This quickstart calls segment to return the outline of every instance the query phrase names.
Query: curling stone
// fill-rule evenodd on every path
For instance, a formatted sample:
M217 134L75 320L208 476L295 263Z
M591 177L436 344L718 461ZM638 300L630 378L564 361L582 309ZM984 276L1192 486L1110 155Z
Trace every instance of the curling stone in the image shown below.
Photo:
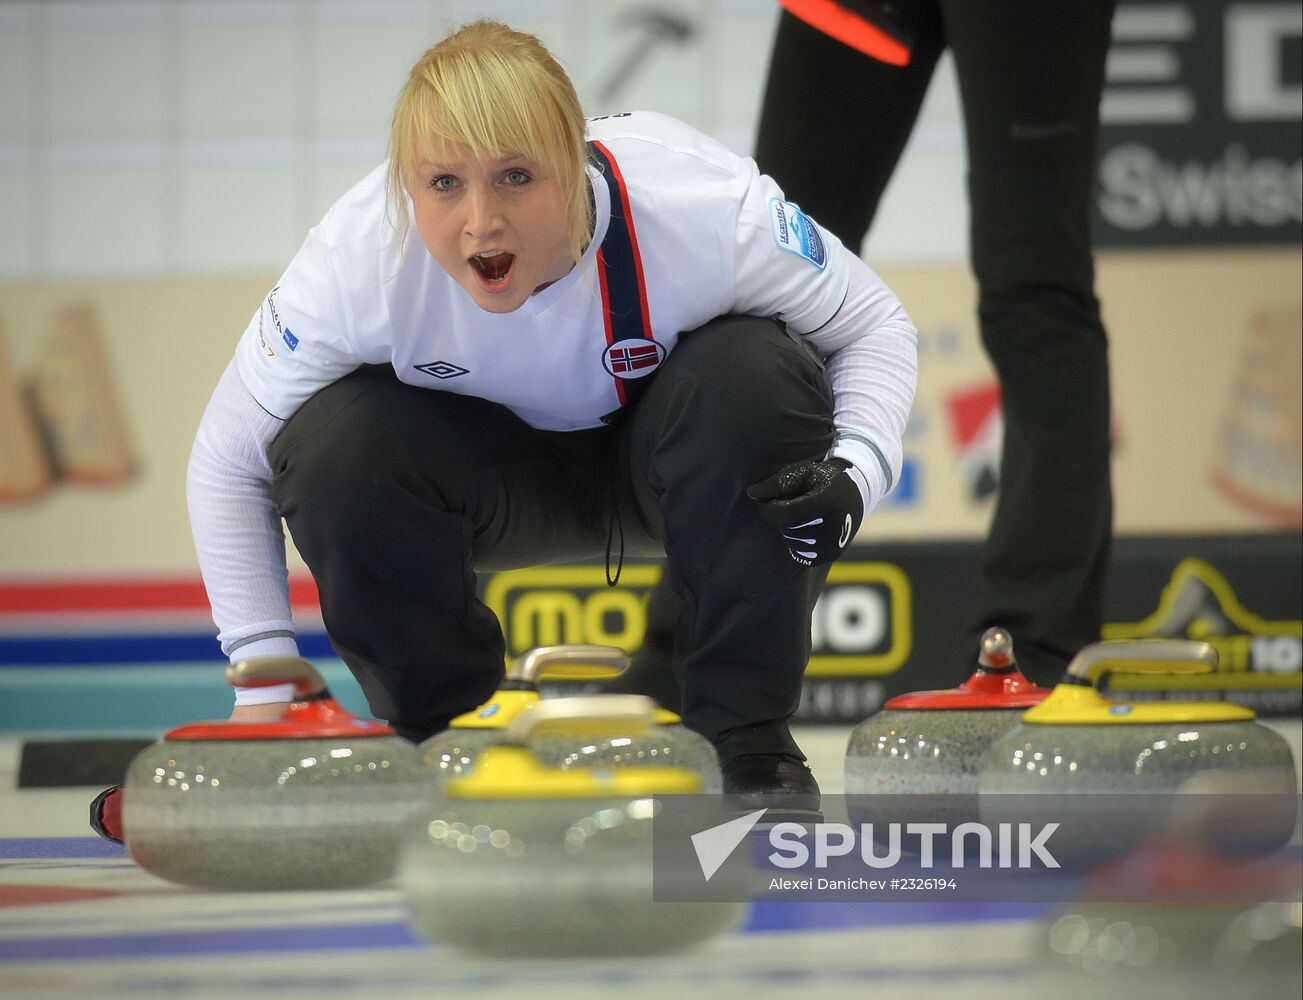
M1110 895L1105 888L1094 884L1089 898L1057 906L1048 914L1038 949L1040 969L1047 971L1045 995L1094 1000L1104 994L1116 1000L1154 1000L1158 998L1279 998L1300 996L1303 980L1299 957L1303 941L1303 909L1297 901L1299 870L1280 874L1294 885L1264 883L1265 873L1229 870L1218 860L1212 878L1238 882L1223 900L1205 898L1220 888L1191 880L1190 874L1209 863L1197 855L1174 854L1168 849L1147 859L1156 871L1147 877L1135 874L1144 857L1129 858L1121 870L1130 882L1118 888L1133 895ZM1261 887L1269 898L1250 900L1251 890ZM1144 898L1133 894L1139 883L1148 891Z
M1040 704L1023 714L1021 722L992 743L982 763L979 785L981 819L986 824L1027 820L1030 812L1061 825L1055 836L1056 856L1080 866L1115 857L1149 838L1164 821L1176 793L1210 771L1234 777L1240 790L1275 801L1296 795L1297 782L1291 750L1283 737L1256 722L1251 709L1222 702L1148 702L1113 704L1098 691L1097 684L1108 672L1192 673L1209 671L1217 665L1217 653L1208 643L1177 640L1102 642L1084 648L1071 662L1063 680ZM1252 836L1243 846L1249 853L1268 853L1288 840L1293 828L1293 810L1287 823L1233 827L1206 833L1226 844L1235 841L1238 829Z
M739 924L747 904L728 902L655 902L652 898L652 822L675 822L653 797L703 792L702 775L682 767L650 764L604 768L564 768L550 765L533 752L538 743L563 738L571 744L621 738L646 739L654 721L654 701L637 695L600 695L545 700L521 712L501 733L497 744L482 749L472 770L444 780L441 803L405 842L398 876L418 929L430 939L497 956L610 956L663 953L696 945ZM748 853L736 850L710 883L742 878L745 891L752 887Z
M1170 903L1097 904L1085 903L1057 909L1050 914L1044 941L1039 944L1039 964L1044 973L1034 980L1044 996L1052 995L1063 1000L1170 1000L1224 1000L1229 997L1268 1000L1299 996L1303 985L1299 956L1303 941L1300 903L1272 900L1247 906L1196 905L1178 900Z
M618 675L628 666L628 655L617 647L576 644L533 648L512 662L499 689L486 705L452 720L449 729L420 744L422 759L435 775L436 783L467 773L483 750L500 742L504 731L522 711L540 702L539 681L554 679L601 679ZM722 785L717 755L710 741L683 726L677 714L656 706L653 726L636 737L618 733L604 739L575 742L562 734L548 739L540 732L533 745L535 755L552 767L679 765L702 775L707 792L720 792Z
M213 889L256 889L341 888L377 882L393 876L400 842L413 815L428 809L433 800L433 785L416 749L383 724L354 716L335 703L318 672L305 660L286 657L243 661L227 669L227 679L233 686L254 687L293 682L295 696L279 720L259 723L200 722L178 727L136 756L128 768L121 802L125 841L132 858L145 870L173 882Z
M1298 903L1303 874L1296 858L1246 862L1221 855L1203 842L1199 831L1217 825L1198 813L1243 807L1229 804L1239 790L1238 779L1230 772L1209 772L1181 791L1206 792L1221 784L1226 795L1183 795L1160 838L1091 873L1069 901L1060 904L1047 916L1039 949L1041 968L1060 973L1061 996L1098 996L1103 989L1119 1000L1164 997L1283 997L1300 995L1303 971L1298 959L1303 941L1303 907Z
M920 798L893 802L884 818L901 822L962 822L977 819L976 797L981 760L992 742L1016 724L1024 710L1037 704L1051 693L1027 680L1016 665L1012 640L1007 630L990 627L982 637L977 669L966 682L952 689L903 694L886 701L883 709L860 724L849 735L844 771L847 796L912 795ZM856 813L872 813L873 798L858 799Z

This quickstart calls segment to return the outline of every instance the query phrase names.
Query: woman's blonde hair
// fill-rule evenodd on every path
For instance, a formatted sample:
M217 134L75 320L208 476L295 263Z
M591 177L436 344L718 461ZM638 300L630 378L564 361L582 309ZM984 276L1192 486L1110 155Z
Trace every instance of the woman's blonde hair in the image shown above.
M404 194L416 175L416 165L441 144L454 144L465 148L479 159L521 154L545 166L556 178L569 206L570 250L577 263L589 239L593 222L586 173L585 121L579 99L565 71L536 37L487 18L465 25L426 51L412 68L394 109L389 145L388 186L391 207L403 238L408 227Z

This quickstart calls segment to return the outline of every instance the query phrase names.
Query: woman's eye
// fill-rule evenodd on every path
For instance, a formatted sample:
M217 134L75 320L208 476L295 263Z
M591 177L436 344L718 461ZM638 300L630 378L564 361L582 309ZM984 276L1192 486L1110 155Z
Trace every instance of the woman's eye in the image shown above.
M430 180L429 187L437 191L448 191L455 187L456 182L454 178L448 175L438 175Z
M530 180L530 176L526 171L519 169L514 169L507 172L506 179L510 185L521 185L526 183Z

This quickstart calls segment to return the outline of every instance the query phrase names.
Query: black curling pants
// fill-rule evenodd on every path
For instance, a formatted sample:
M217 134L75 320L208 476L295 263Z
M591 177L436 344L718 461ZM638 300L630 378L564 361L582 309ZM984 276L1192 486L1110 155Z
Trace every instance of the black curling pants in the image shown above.
M910 67L890 67L852 50L785 13L781 16L763 106L756 156L760 168L777 179L788 197L852 248L859 248L913 127L938 58L947 46L953 54L960 88L967 144L971 263L979 288L981 340L999 376L1006 418L997 505L982 555L964 636L954 636L956 682L975 661L978 635L991 624L1011 629L1020 663L1034 679L1051 684L1077 649L1099 639L1112 518L1109 446L1110 396L1106 339L1094 290L1088 211L1093 190L1099 101L1113 9L1112 0L1038 0L1019 4L988 0L907 0L899 5L916 43Z
M504 673L504 640L496 617L476 596L476 572L603 556L612 530L627 554L666 554L668 577L682 604L676 625L684 722L714 741L735 727L786 719L796 710L810 646L810 614L826 572L799 567L745 490L786 463L825 454L833 438L831 390L821 366L771 320L726 316L682 337L636 403L612 426L566 433L535 430L494 402L402 384L388 366L365 366L317 393L294 415L270 448L274 498L319 588L325 625L336 650L357 678L373 712L411 740L424 739L490 697Z

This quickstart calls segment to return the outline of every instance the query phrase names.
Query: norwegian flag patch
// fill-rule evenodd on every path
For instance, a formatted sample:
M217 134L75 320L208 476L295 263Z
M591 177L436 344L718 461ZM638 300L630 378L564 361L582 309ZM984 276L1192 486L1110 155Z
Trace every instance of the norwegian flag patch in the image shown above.
M629 380L642 378L652 373L659 365L665 356L665 348L659 343L650 339L634 338L616 341L605 348L602 360L608 373L619 379Z

